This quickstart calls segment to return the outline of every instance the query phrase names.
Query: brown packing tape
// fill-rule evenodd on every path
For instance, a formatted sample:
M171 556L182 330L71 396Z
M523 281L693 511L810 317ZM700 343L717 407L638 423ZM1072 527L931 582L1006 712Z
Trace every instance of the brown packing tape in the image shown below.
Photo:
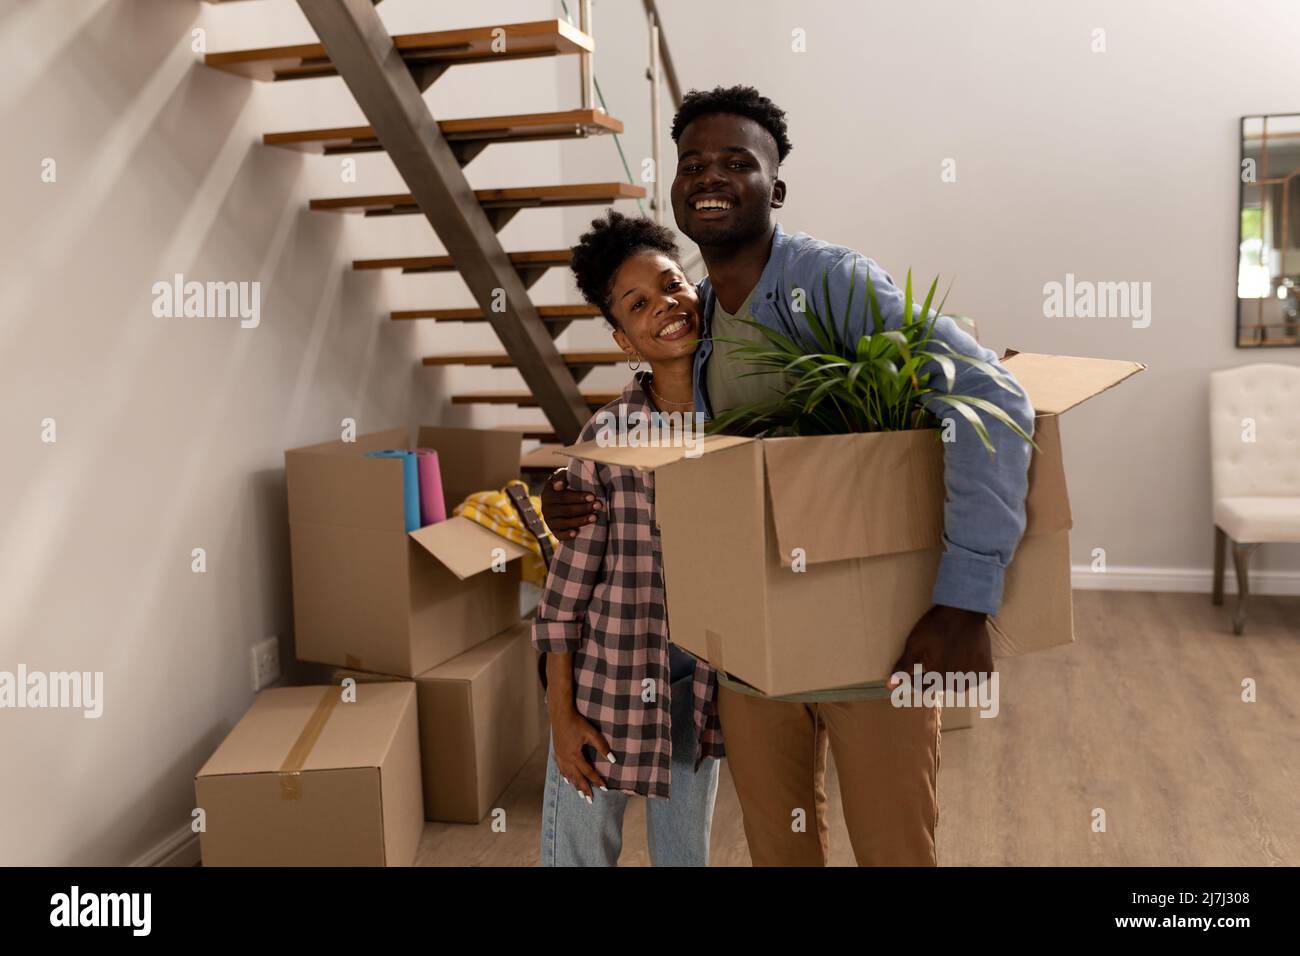
M324 689L316 707L277 771L280 777L281 798L285 800L298 800L301 796L301 771L341 696L337 688L332 686Z

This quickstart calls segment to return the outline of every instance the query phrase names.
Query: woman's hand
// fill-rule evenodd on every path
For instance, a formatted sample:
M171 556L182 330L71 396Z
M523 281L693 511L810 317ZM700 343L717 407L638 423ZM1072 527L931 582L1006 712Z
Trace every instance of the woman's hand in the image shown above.
M551 708L551 723L556 762L562 776L592 803L592 788L607 789L602 775L586 758L583 752L584 745L590 745L603 759L612 761L609 747L603 735L569 704L568 706Z
M564 779L576 788L588 801L592 803L592 786L607 790L603 777L587 760L583 752L583 745L590 745L601 757L613 764L615 760L603 735L578 712L574 704L573 683L573 652L551 652L546 655L547 691L547 705L557 765Z

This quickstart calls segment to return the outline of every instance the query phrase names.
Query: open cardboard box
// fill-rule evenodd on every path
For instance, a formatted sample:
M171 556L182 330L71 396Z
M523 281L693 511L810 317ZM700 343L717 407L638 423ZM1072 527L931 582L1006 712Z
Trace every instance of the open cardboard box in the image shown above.
M448 513L471 493L500 488L518 476L522 433L422 426L413 445L406 427L362 435L353 442L334 441L285 452L288 492L297 657L305 660L411 678L500 633L519 619L519 561L529 551L466 518L457 517L407 533L403 505L403 465L399 459L365 457L372 450L424 447L437 449Z
M660 528L671 636L677 645L771 696L887 680L913 625L929 607L942 549L944 491L942 446L934 429L912 431L764 439L709 435L693 459L680 447L603 447L592 441L564 449L572 457L655 472L656 519ZM1030 462L1026 531L1006 575L1002 608L991 621L995 656L1010 656L1073 641L1069 530L1072 523L1060 444L1058 415L1143 370L1142 363L1009 352L1003 363L1022 385L1036 410L1035 439L1039 449Z

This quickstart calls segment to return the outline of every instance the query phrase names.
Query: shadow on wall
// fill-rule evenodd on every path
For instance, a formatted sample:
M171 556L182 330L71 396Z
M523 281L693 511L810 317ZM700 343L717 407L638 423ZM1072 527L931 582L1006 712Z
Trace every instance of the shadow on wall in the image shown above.
M254 471L245 481L237 510L239 521L231 527L222 548L228 553L252 554L253 565L247 569L241 586L247 588L243 604L270 609L275 620L287 622L278 634L282 681L286 685L331 682L333 666L298 661L293 636L292 583L290 567L290 547L286 481L284 468ZM246 633L247 621L241 621L227 606L225 615L219 622L223 632Z
M36 97L41 88L58 89L62 100L44 114L51 129L75 127L78 138L88 141L105 140L119 129L122 117L141 105L142 95L157 78L161 66L178 51L190 49L190 33L196 18L197 4L176 3L171 0L98 0L98 10L87 16L94 3L76 4L57 20L34 4L13 4L0 17L0 27L8 33L40 34L32 39L48 69L23 85L12 84L0 97L0 110L6 114ZM61 28L69 30L65 41L61 42L51 36ZM36 21L44 16L35 26L22 20Z

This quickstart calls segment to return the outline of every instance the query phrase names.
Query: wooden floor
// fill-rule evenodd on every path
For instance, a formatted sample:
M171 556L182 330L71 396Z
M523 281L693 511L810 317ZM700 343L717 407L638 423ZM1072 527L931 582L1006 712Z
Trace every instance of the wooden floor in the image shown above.
M1084 591L1075 594L1076 644L1001 662L1001 714L943 735L940 778L939 861L945 865L1300 865L1300 597L1255 598L1246 636L1232 636L1228 608L1215 608L1201 595ZM506 832L492 832L491 819L477 826L428 824L421 844L419 865L537 865L544 750L539 749L498 803L506 812ZM712 863L725 866L750 864L734 789L724 764L713 829ZM647 865L643 801L634 801L625 821L624 865ZM853 865L833 777L830 781L833 865ZM1242 682L1250 677L1256 684L1257 703L1242 702ZM1106 811L1106 833L1092 831L1096 808Z

